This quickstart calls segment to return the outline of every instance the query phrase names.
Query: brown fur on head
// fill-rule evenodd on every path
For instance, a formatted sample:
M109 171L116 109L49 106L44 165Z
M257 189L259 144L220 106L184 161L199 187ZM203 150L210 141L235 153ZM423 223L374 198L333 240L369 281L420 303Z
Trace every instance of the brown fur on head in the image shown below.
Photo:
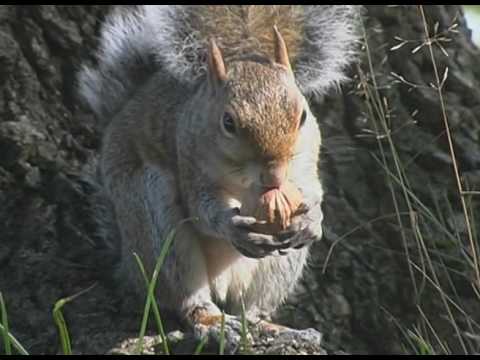
M226 64L214 40L210 42L208 59L209 69L209 81L213 96L223 100L213 100L213 103L222 107L211 112L219 115L217 142L217 156L225 158L224 165L239 168L236 179L225 176L220 180L228 187L233 183L240 183L244 186L253 184L265 188L278 187L286 179L288 164L293 155L299 132L300 124L305 105L301 94L296 85L289 61L285 42L277 29L273 27L274 59L255 56L239 58Z
M229 83L230 101L228 110L238 125L239 135L248 141L259 157L266 161L285 161L293 155L293 149L298 133L299 122L303 107L302 98L299 93L295 91L295 86L292 75L284 68L276 64L268 65L251 62L239 62L232 65L228 74L231 79Z
M275 50L275 33L271 31L274 26L278 27L281 31L289 50L290 59L296 59L302 41L304 28L304 10L301 6L287 5L232 5L226 6L208 5L206 6L194 6L195 10L189 13L192 27L199 30L199 38L208 38L213 34L217 34L217 42L222 48L223 56L227 62L239 55L255 53L274 59Z

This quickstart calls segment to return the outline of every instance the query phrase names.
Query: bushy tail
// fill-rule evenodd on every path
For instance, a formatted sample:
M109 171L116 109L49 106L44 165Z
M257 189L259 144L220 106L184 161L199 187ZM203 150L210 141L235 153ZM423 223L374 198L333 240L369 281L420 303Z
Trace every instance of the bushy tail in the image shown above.
M275 6L234 5L230 6L147 5L138 7L131 11L118 11L110 16L102 30L97 68L84 67L79 78L81 95L101 118L109 119L148 76L161 67L180 82L189 85L193 84L204 74L207 44L210 38L214 38L224 54L226 60L252 52L270 57L273 52L272 28L276 24L285 39L298 84L304 93L322 93L334 82L343 80L345 68L354 60L357 35L358 6L341 5Z
M101 31L99 48L97 54L98 63L96 67L83 66L78 78L79 93L83 99L101 119L109 119L134 92L158 67L154 56L158 49L159 44L153 36L156 26L149 21L148 8L141 6L127 10L119 8L108 17Z

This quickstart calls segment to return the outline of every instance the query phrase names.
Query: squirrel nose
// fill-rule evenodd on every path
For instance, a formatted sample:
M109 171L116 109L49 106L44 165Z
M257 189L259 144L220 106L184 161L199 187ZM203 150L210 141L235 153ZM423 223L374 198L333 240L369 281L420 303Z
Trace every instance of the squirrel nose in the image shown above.
M261 174L260 178L262 187L269 189L278 188L282 185L286 178L287 172L287 168L286 164L282 164L278 165L271 165L264 169Z

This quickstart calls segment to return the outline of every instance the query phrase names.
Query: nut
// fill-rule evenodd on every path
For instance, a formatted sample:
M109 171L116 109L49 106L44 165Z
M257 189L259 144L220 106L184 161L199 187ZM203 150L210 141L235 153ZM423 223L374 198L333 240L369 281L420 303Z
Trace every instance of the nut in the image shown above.
M242 205L241 214L248 216L254 216L260 223L253 225L253 230L261 233L270 234L274 234L286 229L290 226L292 217L294 216L302 203L302 194L291 182L287 182L278 189L272 189L261 194L260 197L256 196L251 196Z

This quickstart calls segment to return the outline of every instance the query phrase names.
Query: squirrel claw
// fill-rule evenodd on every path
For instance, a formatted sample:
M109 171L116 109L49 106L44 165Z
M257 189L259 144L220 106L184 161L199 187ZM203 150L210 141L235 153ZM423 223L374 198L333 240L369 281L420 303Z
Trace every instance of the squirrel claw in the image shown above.
M237 227L246 228L248 228L253 225L257 223L257 222L256 218L252 217L242 216L238 215L234 215L232 218L232 224Z

